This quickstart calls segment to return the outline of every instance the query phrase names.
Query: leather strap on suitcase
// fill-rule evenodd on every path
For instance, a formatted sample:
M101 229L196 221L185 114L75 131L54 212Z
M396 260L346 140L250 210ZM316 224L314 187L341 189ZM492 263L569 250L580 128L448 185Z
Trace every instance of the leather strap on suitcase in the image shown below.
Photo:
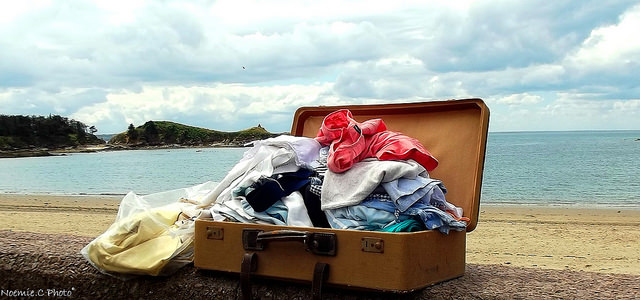
M336 238L334 233L316 233L304 231L286 230L280 230L265 232L261 230L251 229L244 229L242 238L244 249L248 251L262 251L270 242L297 241L306 245L306 250L316 255L335 256L336 252ZM241 265L241 287L242 299L248 300L252 298L251 273L256 271L258 267L257 261L258 254L255 252L248 252L244 254ZM312 283L312 299L322 299L322 288L329 275L329 265L326 263L317 262L314 267Z

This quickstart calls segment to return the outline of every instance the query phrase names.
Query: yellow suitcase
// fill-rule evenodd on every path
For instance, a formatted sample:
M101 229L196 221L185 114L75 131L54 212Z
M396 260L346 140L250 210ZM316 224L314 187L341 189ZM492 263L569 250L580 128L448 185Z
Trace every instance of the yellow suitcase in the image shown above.
M311 282L314 295L318 295L323 284L384 291L407 292L463 275L465 268L466 233L475 229L477 223L490 110L481 99L466 99L399 104L304 107L297 109L294 118L291 133L297 136L315 137L325 116L335 110L346 108L351 111L358 122L381 117L389 130L400 132L419 140L439 161L438 167L430 173L430 177L442 180L447 189L446 200L464 209L464 216L470 219L466 232L454 231L444 234L437 231L425 231L406 233L391 233L372 231L342 230L308 227L279 226L197 220L195 231L195 252L194 263L196 268L240 273L244 295L250 293L250 276L260 276L288 280Z

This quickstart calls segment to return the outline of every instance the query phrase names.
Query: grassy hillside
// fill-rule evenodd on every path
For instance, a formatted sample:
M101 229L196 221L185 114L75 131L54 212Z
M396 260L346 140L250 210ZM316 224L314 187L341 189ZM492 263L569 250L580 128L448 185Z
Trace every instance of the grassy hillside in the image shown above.
M190 126L168 121L148 121L144 125L136 127L130 125L128 130L112 137L108 143L116 145L141 146L180 145L191 146L224 145L237 146L241 146L248 142L256 140L264 139L276 136L259 126L236 132L225 132Z

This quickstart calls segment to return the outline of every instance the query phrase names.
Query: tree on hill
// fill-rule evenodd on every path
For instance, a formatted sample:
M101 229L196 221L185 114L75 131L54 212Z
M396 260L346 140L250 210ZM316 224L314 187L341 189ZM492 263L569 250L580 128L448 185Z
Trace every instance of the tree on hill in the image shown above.
M155 145L159 144L160 139L158 129L153 121L148 121L142 126L144 130L143 133L144 138L146 142L150 145Z
M81 122L56 115L49 115L48 117L40 116L4 115L0 115L0 149L17 149L40 148L57 148L70 147L89 144L100 144L105 142L93 135L93 129L98 130L93 126L88 128L94 128L87 131L88 126Z
M138 138L138 135L136 129L133 124L130 124L127 131L126 136L127 134L127 141L128 143L132 143L137 142Z

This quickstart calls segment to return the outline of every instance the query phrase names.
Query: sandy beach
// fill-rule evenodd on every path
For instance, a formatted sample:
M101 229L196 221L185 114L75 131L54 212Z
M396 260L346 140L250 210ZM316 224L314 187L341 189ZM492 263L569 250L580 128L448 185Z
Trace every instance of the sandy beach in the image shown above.
M467 262L474 264L493 264L540 269L550 269L640 275L640 210L595 209L556 207L500 206L481 205L478 227L467 236ZM105 231L114 222L121 196L67 196L2 194L0 198L0 230L21 231L40 233L64 234L88 237L94 237Z

